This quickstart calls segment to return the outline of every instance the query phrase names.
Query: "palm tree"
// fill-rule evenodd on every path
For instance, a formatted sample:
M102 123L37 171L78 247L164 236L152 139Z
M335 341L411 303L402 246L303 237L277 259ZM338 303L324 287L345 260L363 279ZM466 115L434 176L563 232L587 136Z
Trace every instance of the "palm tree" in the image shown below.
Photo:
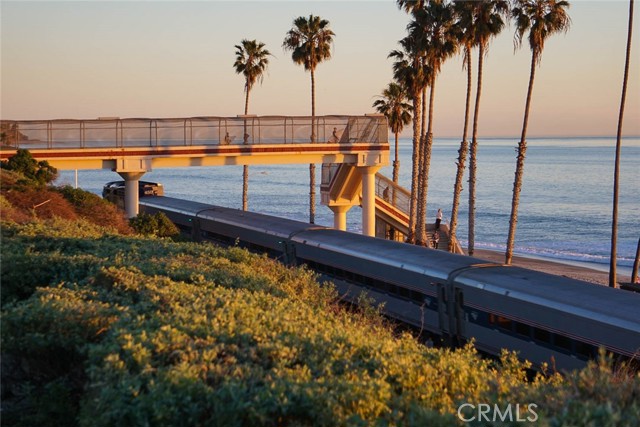
M412 117L411 113L412 109L411 105L405 102L407 99L407 89L398 83L392 82L383 91L379 99L374 102L372 106L380 113L385 115L388 120L389 126L395 137L395 155L393 165L393 182L398 184L398 178L400 161L398 155L398 139L399 133L403 130L404 126L411 123Z
M530 73L521 138L518 145L518 151L514 184L508 237L505 258L505 264L510 265L512 260L519 203L519 197L521 190L527 145L526 138L531 99L536 68L540 63L545 41L550 36L555 33L568 31L571 22L567 12L570 4L564 0L515 0L515 6L511 13L516 22L515 47L521 46L524 35L528 30L529 44L532 54Z
M617 131L614 177L613 205L612 218L611 252L610 257L609 286L616 287L617 279L616 267L617 251L617 234L618 212L619 182L620 157L621 147L622 126L625 106L629 67L633 24L633 14L634 0L630 0L630 5L628 27L628 35L626 51L626 57L622 92ZM636 265L634 271L638 271Z
M422 122L421 115L417 113L421 108L422 99L421 94L430 79L430 69L423 67L422 62L422 53L415 39L410 35L398 41L403 50L394 50L387 56L396 60L393 65L394 79L407 88L408 97L412 101L413 117L412 172L409 224L409 234L406 240L410 243L415 243L416 233L418 196L420 147L420 138Z
M501 32L505 25L503 18L507 16L509 12L510 6L508 0L484 0L474 2L475 16L473 26L474 40L474 44L478 46L478 69L476 95L474 111L472 138L470 149L469 180L468 246L468 254L472 256L474 252L475 232L475 210L476 188L477 154L477 144L479 111L482 88L483 66L484 60L490 40Z
M462 184L468 147L467 135L470 109L470 104L472 85L472 60L471 51L474 45L474 35L475 1L471 0L454 0L454 9L457 19L456 26L458 27L459 43L464 47L463 52L463 69L466 68L467 72L467 84L464 121L462 138L458 152L457 168L452 205L450 227L449 251L453 251L455 242L460 195L462 191Z
M292 52L292 59L294 63L304 66L305 70L310 71L311 77L311 95L312 111L311 134L311 143L315 142L316 138L315 119L315 70L318 64L323 61L331 58L331 45L335 35L329 27L329 21L325 20L313 15L309 15L308 19L304 17L299 17L294 20L292 29L288 31L283 44L283 48ZM310 223L315 223L315 165L310 163Z
M236 59L233 65L237 74L242 74L245 78L245 82L244 89L246 93L244 115L248 115L249 95L252 88L258 80L262 83L263 77L268 65L269 61L270 52L264 48L266 44L251 40L243 39L239 45L235 45L236 51ZM249 167L245 165L243 168L243 184L242 209L246 211L248 203L248 173ZM244 132L244 144L248 144L248 134L245 119Z
M415 19L409 24L408 28L424 51L425 55L425 63L431 69L429 85L430 89L429 109L426 139L422 144L420 164L420 176L416 238L418 244L428 246L426 227L426 219L428 188L428 179L433 139L433 112L435 96L435 86L436 78L444 61L455 54L458 48L458 37L456 31L454 10L450 3L432 0L423 8L413 13Z
M411 13L415 11L423 8L425 4L429 2L429 0L396 0L398 7L402 10L406 11L407 13Z

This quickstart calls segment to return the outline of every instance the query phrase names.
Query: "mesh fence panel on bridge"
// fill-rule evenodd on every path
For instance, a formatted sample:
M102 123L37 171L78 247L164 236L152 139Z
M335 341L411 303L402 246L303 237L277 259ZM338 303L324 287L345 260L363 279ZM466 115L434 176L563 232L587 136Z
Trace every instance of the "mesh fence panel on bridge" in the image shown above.
M318 116L313 121L311 117L278 116L203 117L154 119L142 118L107 118L91 120L1 121L3 147L37 149L180 146L207 145L282 144L335 143L387 143L387 123L384 117L377 115L365 116Z

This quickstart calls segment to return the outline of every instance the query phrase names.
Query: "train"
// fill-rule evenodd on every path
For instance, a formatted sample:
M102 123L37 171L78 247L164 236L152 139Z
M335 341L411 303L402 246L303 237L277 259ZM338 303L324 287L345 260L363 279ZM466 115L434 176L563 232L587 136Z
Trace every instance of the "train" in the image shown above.
M560 372L583 368L603 348L619 360L637 362L640 350L640 294L620 290L523 268L492 263L476 258L348 232L288 219L168 197L146 197L140 200L140 210L151 214L162 212L182 230L196 240L208 240L225 245L236 245L274 257L289 265L304 265L334 283L342 298L355 302L363 291L377 303L383 303L383 313L395 320L411 325L450 345L462 345L472 340L479 351L498 357L504 348L517 352L519 357L532 363L533 367L539 369L545 365Z

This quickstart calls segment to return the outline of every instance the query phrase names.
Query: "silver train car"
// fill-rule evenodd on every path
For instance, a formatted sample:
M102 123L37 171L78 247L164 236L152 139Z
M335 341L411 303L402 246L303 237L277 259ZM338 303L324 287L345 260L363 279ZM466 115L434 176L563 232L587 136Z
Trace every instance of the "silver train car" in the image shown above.
M268 254L290 264L306 265L334 283L342 296L354 301L363 290L377 302L384 303L384 313L390 317L424 330L452 345L462 344L473 339L478 350L498 356L502 348L518 352L520 358L529 360L535 368L545 363L558 370L569 370L583 367L588 360L596 357L601 346L621 360L638 359L640 348L640 294L620 290L522 268L490 263L479 259L336 230L287 219L166 197L149 197L140 201L140 210L148 213L163 212L185 233L190 233L195 240L206 239L228 245L237 245Z

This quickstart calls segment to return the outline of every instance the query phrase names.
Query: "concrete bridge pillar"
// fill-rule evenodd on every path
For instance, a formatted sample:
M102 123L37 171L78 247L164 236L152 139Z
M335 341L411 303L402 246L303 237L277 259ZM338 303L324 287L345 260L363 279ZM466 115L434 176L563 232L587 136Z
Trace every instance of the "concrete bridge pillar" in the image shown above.
M328 206L333 211L334 215L334 228L339 230L346 231L346 214L352 206L350 205L340 205L336 206Z
M125 210L128 217L131 218L137 216L139 209L139 181L145 172L117 172L125 180Z
M363 230L362 234L365 235L375 237L375 198L376 194L375 187L375 175L379 167L365 166L367 167L359 167L362 178L362 222Z

